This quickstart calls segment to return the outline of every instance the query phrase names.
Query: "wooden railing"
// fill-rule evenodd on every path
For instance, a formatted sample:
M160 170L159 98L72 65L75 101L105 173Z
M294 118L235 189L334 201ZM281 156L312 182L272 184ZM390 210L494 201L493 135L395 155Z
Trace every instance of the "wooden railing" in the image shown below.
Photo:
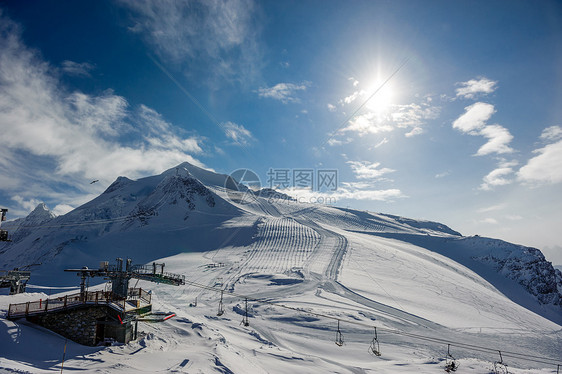
M97 291L71 294L55 298L41 299L37 301L14 304L10 304L6 318L17 318L41 314L53 311L57 311L75 307L86 304L105 304L122 311L126 311L127 304L139 300L147 304L151 303L151 294L140 288L130 288L126 299L116 297L112 292L104 291Z

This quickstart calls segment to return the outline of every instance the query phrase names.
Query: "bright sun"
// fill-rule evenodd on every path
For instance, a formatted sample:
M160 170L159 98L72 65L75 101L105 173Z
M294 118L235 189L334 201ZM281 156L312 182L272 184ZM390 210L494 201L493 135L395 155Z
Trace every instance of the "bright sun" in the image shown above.
M368 95L375 95L366 103L366 108L376 113L381 113L385 112L393 105L395 98L394 92L392 88L391 82L387 82L383 85L383 81L379 81L372 85L367 92ZM378 92L374 93L376 92L378 88Z

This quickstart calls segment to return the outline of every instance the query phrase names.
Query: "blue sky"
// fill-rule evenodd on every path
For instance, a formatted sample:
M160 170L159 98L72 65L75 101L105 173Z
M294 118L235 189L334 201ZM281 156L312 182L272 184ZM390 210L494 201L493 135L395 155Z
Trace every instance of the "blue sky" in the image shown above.
M307 169L313 171L338 170L338 190L303 190L291 184L291 193L309 201L329 198L338 206L440 221L467 235L480 234L541 248L549 260L562 265L562 27L562 5L555 1L227 1L120 1L0 1L0 205L10 209L9 218L25 215L42 201L60 215L98 195L119 175L137 178L158 173L185 160L226 174L243 167L256 171L265 186L281 182L268 176L268 171Z

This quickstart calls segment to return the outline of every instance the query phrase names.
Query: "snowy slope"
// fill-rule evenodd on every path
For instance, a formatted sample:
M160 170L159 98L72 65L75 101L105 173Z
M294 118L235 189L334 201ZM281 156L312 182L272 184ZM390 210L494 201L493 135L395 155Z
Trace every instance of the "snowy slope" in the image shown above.
M102 195L62 217L47 217L27 226L25 235L9 231L17 240L0 248L0 268L42 263L33 267L31 285L77 285L76 275L61 272L66 267L96 266L99 261L129 256L136 263L164 260L167 270L183 274L194 284L177 287L140 282L141 286L153 290L155 309L177 313L177 317L163 324L139 324L144 336L137 342L109 348L88 348L70 342L64 368L105 372L302 373L441 372L448 341L493 349L486 351L453 346L455 356L461 357L462 373L486 373L497 358L494 349L545 357L559 363L562 359L561 276L538 250L487 238L465 237L441 223L413 220L396 216L299 203L269 189L249 196L249 191L229 178L184 163L159 175L134 181L120 176ZM6 321L0 317L0 368L34 372L59 371L63 339L27 323ZM511 372L553 372L553 365L509 356ZM43 293L0 297L0 309L6 309L9 303L45 298ZM375 325L379 330L383 355L379 359L367 353ZM244 296L250 297L250 327L240 325L244 311ZM339 319L346 345L339 347L333 343ZM220 290L224 290L225 315L216 316ZM21 353L26 350L40 352L33 356ZM423 340L412 338L411 334L431 338ZM187 307L197 298L196 308Z

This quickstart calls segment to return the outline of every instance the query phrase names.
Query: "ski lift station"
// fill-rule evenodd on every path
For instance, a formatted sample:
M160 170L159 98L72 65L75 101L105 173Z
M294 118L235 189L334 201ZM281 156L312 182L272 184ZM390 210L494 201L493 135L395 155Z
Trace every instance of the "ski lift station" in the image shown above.
M95 346L109 339L122 343L126 343L137 338L138 319L152 312L151 292L141 288L129 288L129 279L136 279L178 286L185 284L185 276L164 272L164 263L154 263L150 265L132 265L131 260L127 259L124 266L123 259L118 258L116 265L111 265L106 261L101 262L99 269L90 269L86 267L79 269L66 269L67 272L74 272L81 278L81 285L80 292L55 298L41 299L37 301L15 304L10 304L6 319L14 320L22 318L51 330L76 342L84 345ZM86 287L87 279L93 277L103 277L111 281L112 291L88 291Z

